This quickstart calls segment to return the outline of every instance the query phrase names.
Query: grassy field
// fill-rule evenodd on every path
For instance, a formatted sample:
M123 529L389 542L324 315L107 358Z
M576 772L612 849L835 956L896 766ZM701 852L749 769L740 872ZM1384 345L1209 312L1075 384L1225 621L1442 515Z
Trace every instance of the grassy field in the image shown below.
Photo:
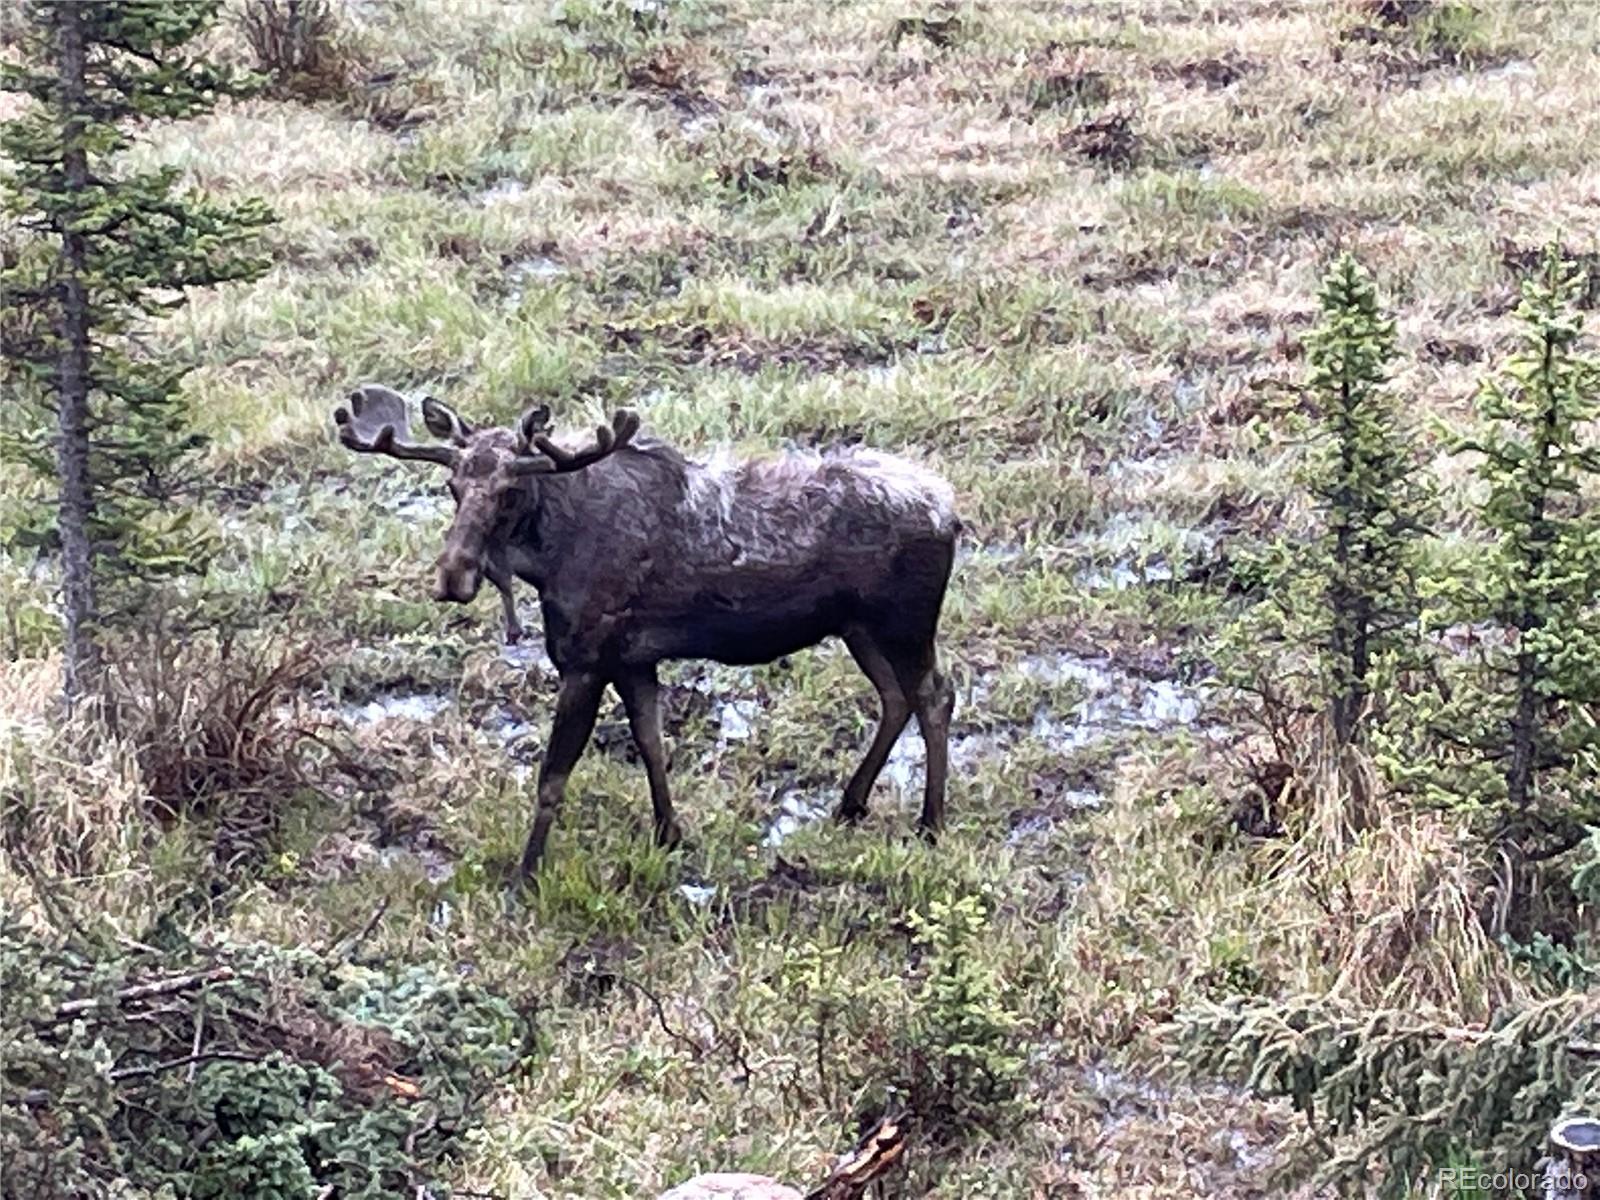
M344 12L358 66L338 95L237 103L200 122L156 130L139 153L183 167L198 185L271 201L276 266L260 283L200 297L152 338L201 364L189 383L206 434L221 554L211 579L236 607L237 656L255 661L306 650L274 719L344 748L358 770L319 757L313 792L288 804L266 863L184 918L213 935L318 945L368 924L366 956L439 964L490 982L535 1011L542 1054L502 1088L458 1169L459 1186L508 1197L650 1196L700 1169L748 1169L805 1184L876 1114L908 1100L897 1032L922 1029L915 916L959 897L980 897L983 923L964 948L1014 1028L1020 1094L972 1121L929 1121L900 1196L1263 1196L1291 1114L1215 1083L1179 1079L1156 1032L1188 1000L1245 992L1406 1002L1467 1023L1525 986L1465 912L1470 853L1440 819L1399 814L1337 856L1242 832L1236 813L1265 747L1205 685L1234 547L1296 521L1276 415L1293 403L1319 274L1336 248L1357 252L1399 317L1405 396L1444 426L1463 418L1477 377L1506 344L1517 267L1551 235L1578 253L1600 253L1600 22L1589 3L1436 5L1405 18L1339 3L968 3L924 15L915 4L682 0L645 5L362 1ZM555 680L541 649L503 648L491 595L462 611L426 599L450 499L425 467L354 459L332 440L331 405L366 380L444 397L468 416L507 421L537 397L575 428L622 402L691 453L858 441L925 459L954 482L968 528L942 627L943 656L957 689L949 834L933 849L912 838L921 749L907 733L859 830L823 821L877 718L873 692L838 646L751 670L680 663L666 671L674 780L691 844L673 855L651 845L644 777L612 700L570 790L537 896L508 908L499 876L520 849ZM150 783L131 743L74 766L48 716L57 674L50 580L16 557L0 560L11 659L0 672L0 786L75 840L74 890L131 931L175 902L218 851L209 824L148 825ZM29 886L8 862L0 893L26 907Z

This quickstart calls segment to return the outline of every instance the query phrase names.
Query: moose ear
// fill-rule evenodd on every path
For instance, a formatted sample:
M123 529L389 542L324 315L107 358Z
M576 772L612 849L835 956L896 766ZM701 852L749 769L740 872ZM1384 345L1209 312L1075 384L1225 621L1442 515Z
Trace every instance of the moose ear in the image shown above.
M548 431L551 426L551 412L548 405L541 404L528 407L519 419L517 427L521 449L525 454L534 450L534 439Z
M452 408L431 396L425 396L422 402L422 413L425 426L435 437L452 441L458 445L464 444L472 429Z

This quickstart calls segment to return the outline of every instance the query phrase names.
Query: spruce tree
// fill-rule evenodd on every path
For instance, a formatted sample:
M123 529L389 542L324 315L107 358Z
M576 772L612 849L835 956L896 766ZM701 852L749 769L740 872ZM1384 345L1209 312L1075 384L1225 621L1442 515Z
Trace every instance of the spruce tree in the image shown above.
M1226 678L1247 690L1272 691L1298 708L1324 708L1341 746L1358 740L1370 710L1379 672L1408 655L1420 607L1416 584L1416 556L1431 500L1429 490L1416 468L1401 411L1386 383L1395 351L1394 324L1381 310L1371 276L1347 253L1331 264L1319 292L1320 320L1304 341L1310 370L1302 397L1309 411L1291 419L1290 434L1305 439L1295 481L1314 503L1315 524L1301 535L1280 538L1254 567L1264 590L1263 600L1229 631L1219 655Z
M1577 352L1584 320L1577 304L1586 282L1554 245L1547 250L1538 276L1525 282L1516 315L1521 325L1521 346L1478 394L1480 430L1458 448L1478 455L1477 475L1487 492L1481 516L1493 540L1441 588L1438 624L1465 624L1480 632L1472 655L1444 665L1446 685L1434 710L1425 714L1438 749L1413 769L1438 797L1488 819L1488 831L1515 866L1548 858L1579 844L1588 825L1600 823L1600 516L1595 497L1600 481L1600 446L1595 443L1595 423L1600 420L1600 361Z
M16 403L7 418L6 457L53 480L56 500L21 536L59 551L65 642L64 688L68 705L97 687L103 630L138 609L153 578L204 569L204 546L189 529L182 499L192 486L193 452L199 447L180 387L189 364L145 355L136 336L153 320L185 303L184 288L255 278L267 268L249 235L271 217L261 202L220 203L179 189L177 168L135 169L126 161L132 130L153 120L191 118L253 82L208 64L192 44L217 18L218 0L76 0L67 4L39 0L11 9L23 62L4 64L0 84L35 101L0 132L0 146L7 158L5 203L23 231L23 242L8 253L0 283L6 303L5 382Z
M1341 744L1354 740L1371 698L1375 664L1412 642L1417 618L1416 552L1429 496L1421 482L1396 401L1385 385L1395 350L1394 322L1381 312L1371 276L1347 253L1338 259L1324 279L1319 298L1322 319L1306 339L1310 390L1319 411L1320 428L1303 479L1323 515L1323 529L1311 557L1321 577L1322 613L1312 633L1321 649L1332 725Z

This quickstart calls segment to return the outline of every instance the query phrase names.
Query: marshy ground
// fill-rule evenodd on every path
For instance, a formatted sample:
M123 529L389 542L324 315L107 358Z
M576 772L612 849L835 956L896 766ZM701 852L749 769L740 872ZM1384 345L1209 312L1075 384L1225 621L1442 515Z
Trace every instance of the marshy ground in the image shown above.
M216 933L314 945L361 926L386 901L363 952L484 977L536 1011L543 1056L503 1088L459 1165L459 1186L508 1196L650 1196L700 1169L739 1168L806 1182L892 1097L871 1073L871 1019L824 1028L792 965L823 954L831 1001L870 1015L917 965L904 919L936 899L989 888L990 922L976 949L1006 985L1027 1066L1020 1123L913 1146L906 1196L1262 1196L1290 1114L1219 1085L1177 1079L1154 1032L1188 1000L1241 992L1412 996L1466 1022L1511 984L1462 949L1437 898L1460 852L1421 819L1363 843L1340 868L1354 898L1330 911L1314 867L1285 868L1282 846L1238 818L1259 744L1206 686L1236 548L1295 519L1277 419L1295 400L1319 274L1334 248L1352 248L1376 273L1399 322L1404 394L1443 425L1462 420L1481 369L1504 348L1517 271L1549 236L1600 263L1600 20L1590 4L967 3L912 21L912 5L691 0L645 5L363 1L347 9L361 65L340 97L257 99L158 133L143 151L216 191L260 194L277 209L274 270L259 283L199 297L155 338L204 364L189 380L217 487L205 513L221 538L212 582L231 598L239 643L316 650L279 702L281 720L337 744L360 770L325 769L285 811L269 859L201 919ZM531 590L520 590L532 644L503 647L495 598L447 609L426 598L450 499L426 466L356 460L333 443L330 408L356 382L436 393L473 418L508 420L535 398L577 428L622 402L691 453L861 442L925 459L956 484L967 528L940 639L956 693L948 835L933 849L913 838L922 747L906 733L856 830L823 819L872 733L876 698L841 646L747 670L682 663L664 671L674 781L690 845L670 854L651 844L645 782L614 699L570 787L538 894L508 910L499 878L520 851L555 688ZM216 848L198 826L139 833L139 770L112 754L35 790L98 840L78 886L132 923L168 902ZM11 781L53 760L50 582L18 557L0 560L12 647L0 701ZM1372 933L1420 910L1439 918L1402 947Z

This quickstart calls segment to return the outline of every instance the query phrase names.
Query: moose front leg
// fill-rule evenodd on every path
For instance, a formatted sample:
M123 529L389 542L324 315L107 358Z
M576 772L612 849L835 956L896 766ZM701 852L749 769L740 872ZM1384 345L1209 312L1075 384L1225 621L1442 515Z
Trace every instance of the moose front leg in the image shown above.
M615 680L628 716L633 739L646 769L653 808L655 834L658 843L665 846L676 846L681 840L681 833L676 820L668 786L667 759L663 743L658 680L653 666L622 671Z
M537 871L550 829L563 800L566 782L591 736L605 684L604 678L595 672L574 672L563 674L548 746L539 774L533 826L522 857L519 878L526 882Z
M514 579L507 570L491 563L484 575L500 594L505 628L505 642L509 645L517 644L525 634L517 613L512 584Z

